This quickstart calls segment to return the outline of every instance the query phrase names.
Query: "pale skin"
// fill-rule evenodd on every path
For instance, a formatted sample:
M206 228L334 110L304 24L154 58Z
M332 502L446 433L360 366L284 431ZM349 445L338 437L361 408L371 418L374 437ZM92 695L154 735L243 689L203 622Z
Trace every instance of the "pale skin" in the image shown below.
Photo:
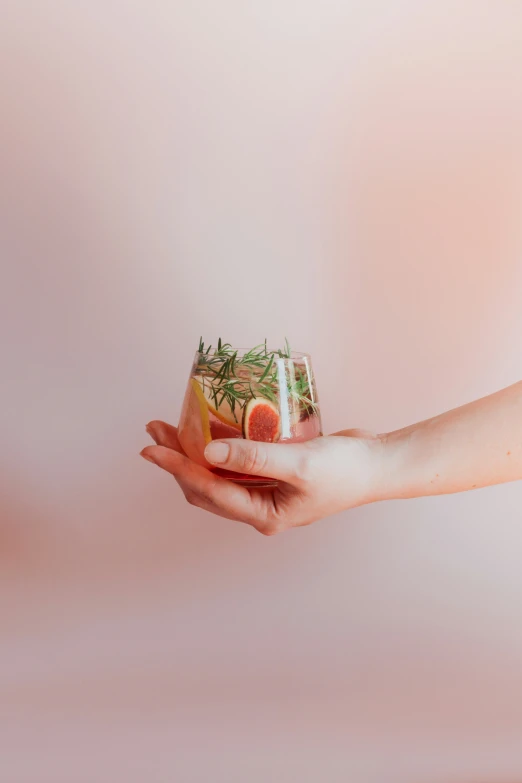
M522 479L522 381L492 395L397 431L378 435L362 430L345 430L300 444L268 444L239 439L213 440L204 453L209 462L230 470L279 479L278 487L258 489L239 486L190 461L185 455L178 441L176 428L164 422L152 420L146 429L157 445L145 447L140 455L174 476L189 503L219 516L249 524L264 535L273 535L293 527L307 525L335 513L373 502L454 493ZM225 461L217 461L220 450L225 457Z

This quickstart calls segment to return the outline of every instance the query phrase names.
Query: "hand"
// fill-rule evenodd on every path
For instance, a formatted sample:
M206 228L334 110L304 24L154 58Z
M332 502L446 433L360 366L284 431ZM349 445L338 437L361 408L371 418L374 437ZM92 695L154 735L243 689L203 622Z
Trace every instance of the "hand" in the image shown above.
M146 429L157 445L144 448L141 455L174 476L189 503L226 518L247 523L265 535L272 535L292 527L306 525L334 513L371 502L378 499L383 448L381 438L361 430L347 430L299 444L268 444L236 438L214 441L208 445L205 454L208 461L228 470L278 479L278 486L270 488L247 488L220 477L189 460L180 445L175 427L160 421L152 421ZM219 451L224 459L217 460Z

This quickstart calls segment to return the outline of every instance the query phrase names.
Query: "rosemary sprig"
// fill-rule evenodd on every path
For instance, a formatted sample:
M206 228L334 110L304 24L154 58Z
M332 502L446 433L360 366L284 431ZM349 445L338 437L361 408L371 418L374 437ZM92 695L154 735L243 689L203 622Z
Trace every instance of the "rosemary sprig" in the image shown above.
M216 349L211 353L211 344L206 348L201 337L198 349L199 359L196 373L202 377L203 388L208 384L210 395L217 410L226 400L236 421L239 422L237 414L251 397L261 396L270 399L274 404L278 402L279 382L278 369L276 363L276 358L288 360L286 377L288 396L295 401L301 413L301 420L317 412L318 404L316 400L313 379L308 367L305 375L291 359L291 347L286 337L284 349L268 350L266 340L240 356L230 343L224 343L219 337Z

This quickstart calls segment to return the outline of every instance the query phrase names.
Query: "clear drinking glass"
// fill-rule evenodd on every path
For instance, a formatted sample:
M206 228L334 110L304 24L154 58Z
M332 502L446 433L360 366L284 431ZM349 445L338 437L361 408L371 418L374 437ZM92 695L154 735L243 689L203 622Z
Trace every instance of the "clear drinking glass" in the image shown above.
M206 467L216 474L243 485L260 487L277 485L277 480L224 470L211 465L204 459L204 448L214 438L243 438L264 442L293 443L302 442L322 435L319 403L310 355L290 350L287 341L285 350L267 348L266 342L250 350L236 349L220 340L214 350L201 342L194 358L185 396L178 428L179 440L188 457L195 462Z

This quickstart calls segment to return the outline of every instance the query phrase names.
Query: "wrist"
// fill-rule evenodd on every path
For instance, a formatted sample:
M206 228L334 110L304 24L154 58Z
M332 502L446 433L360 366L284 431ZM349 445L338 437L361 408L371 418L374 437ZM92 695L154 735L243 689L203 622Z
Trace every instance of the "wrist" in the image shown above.
M415 497L415 487L414 489L415 479L412 468L416 461L412 455L415 449L416 433L416 428L410 427L404 429L379 435L380 456L375 491L375 500L386 500Z
M388 500L406 496L404 493L407 482L406 461L404 436L398 432L380 434L371 436L366 439L367 452L368 456L367 469L368 482L366 486L364 503L370 503Z

